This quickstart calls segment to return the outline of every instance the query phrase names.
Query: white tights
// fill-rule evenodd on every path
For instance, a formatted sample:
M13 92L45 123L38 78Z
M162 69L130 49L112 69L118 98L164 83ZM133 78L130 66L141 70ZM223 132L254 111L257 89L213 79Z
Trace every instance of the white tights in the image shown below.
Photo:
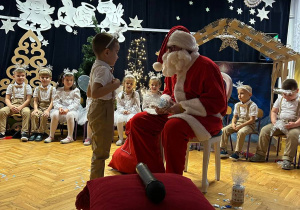
M90 125L89 127L89 122L87 125L87 138L90 139L91 139L91 137L92 131Z
M55 132L57 128L59 120L59 119L61 116L58 110L54 111L51 117L50 132L50 137L54 138ZM74 124L74 115L70 112L68 112L65 117L66 117L67 122L68 136L68 137L73 138Z
M117 128L120 141L121 140L123 140L123 130L124 132L123 126L123 122L119 122L121 123L117 123Z

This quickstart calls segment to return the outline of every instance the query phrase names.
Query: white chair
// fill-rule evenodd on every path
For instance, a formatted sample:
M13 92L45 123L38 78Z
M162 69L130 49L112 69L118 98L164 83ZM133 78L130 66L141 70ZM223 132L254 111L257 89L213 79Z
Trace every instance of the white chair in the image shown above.
M215 178L218 182L220 179L220 172L221 168L220 163L220 144L222 132L221 130L217 135L213 136L209 139L205 141L201 141L201 142L203 146L203 155L202 176L202 187L201 191L206 194L209 184L209 183L207 179L207 174L210 155L210 150L212 145L214 145L215 161ZM226 91L227 99L228 101L230 97L232 92L233 85L230 76L225 73L221 72L224 80L226 84ZM194 138L189 140L188 146L187 147L185 165L185 173L187 170L188 161L189 153L189 147L191 143L198 143L200 142L196 137Z

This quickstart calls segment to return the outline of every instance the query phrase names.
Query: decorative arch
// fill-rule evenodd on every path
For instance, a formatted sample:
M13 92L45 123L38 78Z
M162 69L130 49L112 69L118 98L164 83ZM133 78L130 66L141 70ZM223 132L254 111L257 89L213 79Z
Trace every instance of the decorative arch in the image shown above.
M209 24L202 29L195 33L194 36L199 46L221 35L230 35L246 44L269 57L273 60L273 68L271 78L271 88L273 89L275 85L276 80L280 77L284 80L288 77L288 61L295 61L295 66L298 59L300 62L300 54L292 49L285 46L279 41L276 40L262 32L256 30L252 27L236 19L225 19L220 19ZM271 97L271 102L273 102L274 95L272 92Z

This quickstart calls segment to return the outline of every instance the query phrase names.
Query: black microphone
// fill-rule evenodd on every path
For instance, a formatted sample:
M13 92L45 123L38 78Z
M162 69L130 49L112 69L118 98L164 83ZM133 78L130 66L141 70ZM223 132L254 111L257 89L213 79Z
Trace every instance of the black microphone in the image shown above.
M136 170L138 174L142 180L146 188L145 187L146 193L146 195L151 202L156 203L160 203L165 197L165 193L166 195L164 184L160 181L156 179L150 171L146 164L145 164L141 162L136 165Z

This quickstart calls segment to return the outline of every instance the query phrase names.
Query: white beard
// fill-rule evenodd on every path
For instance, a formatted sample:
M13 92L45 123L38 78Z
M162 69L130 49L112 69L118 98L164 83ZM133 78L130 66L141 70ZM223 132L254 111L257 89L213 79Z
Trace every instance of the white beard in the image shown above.
M170 77L183 71L188 70L184 67L187 67L190 63L192 59L191 55L185 50L179 50L181 51L176 51L169 53L171 52L166 52L162 57L163 63L163 67L162 72L164 76L169 77Z

